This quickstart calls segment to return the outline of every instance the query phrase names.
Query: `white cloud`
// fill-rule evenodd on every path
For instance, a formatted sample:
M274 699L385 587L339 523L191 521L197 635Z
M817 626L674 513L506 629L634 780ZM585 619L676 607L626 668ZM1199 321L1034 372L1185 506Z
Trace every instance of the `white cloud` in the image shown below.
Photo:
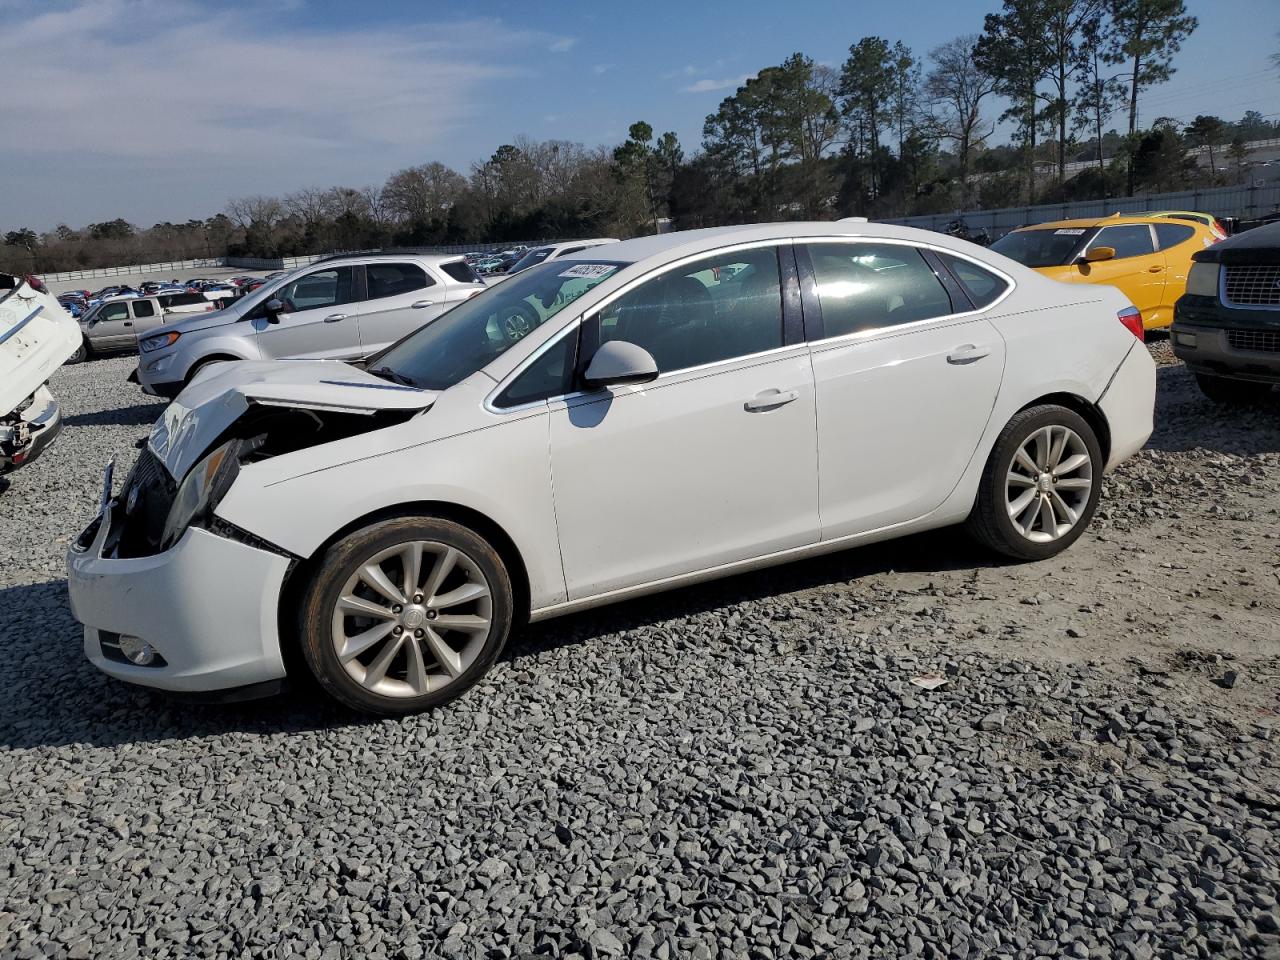
M52 9L40 0L19 1L0 34L0 58L8 77L0 105L0 127L9 133L0 161L0 182L47 184L56 176L66 185L43 204L63 203L47 217L82 222L108 215L133 215L125 197L154 195L159 185L201 197L192 213L213 213L206 198L213 190L224 197L314 182L380 179L411 156L418 163L452 142L462 125L474 122L486 84L522 74L514 65L555 38L541 32L515 30L491 20L321 32L303 25L265 29L259 10L204 6L194 0L78 0ZM0 215L38 219L24 210L6 209ZM74 193L82 198L74 209L66 210Z
M563 37L556 40L548 46L548 51L555 53L562 53L569 52L577 43L579 39L572 37Z
M592 72L598 76L604 74L613 68L615 64L609 63L597 64L592 67Z
M681 88L686 93L700 93L735 89L745 83L752 75L747 74L734 78L715 79L709 78L701 79L691 84Z

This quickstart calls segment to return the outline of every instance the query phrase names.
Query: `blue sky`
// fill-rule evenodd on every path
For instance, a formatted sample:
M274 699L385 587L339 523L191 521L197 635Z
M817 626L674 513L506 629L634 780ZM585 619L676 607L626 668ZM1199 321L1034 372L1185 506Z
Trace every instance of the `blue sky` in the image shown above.
M199 0L0 0L0 62L6 65L5 93L0 99L0 230L124 217L142 225L209 215L223 208L228 197L256 193L280 194L303 186L372 185L403 166L439 159L462 171L517 135L616 144L636 118L678 133L688 153L698 146L703 118L748 75L797 51L833 65L843 61L849 45L866 34L904 41L919 54L961 33L977 32L998 0L884 2L740 0L731 3L655 0L639 4L505 2L435 3L320 0L269 0L252 3ZM1267 59L1280 45L1280 3L1275 0L1187 0L1202 25L1182 49L1174 79L1146 96L1142 116L1190 118L1203 111L1234 119L1247 109L1280 115L1280 74Z

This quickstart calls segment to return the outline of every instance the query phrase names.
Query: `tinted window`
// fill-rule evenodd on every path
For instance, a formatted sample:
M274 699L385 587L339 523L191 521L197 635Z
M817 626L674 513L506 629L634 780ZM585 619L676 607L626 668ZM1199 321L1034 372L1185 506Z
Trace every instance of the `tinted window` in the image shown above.
M1003 279L970 261L944 253L936 254L942 259L977 308L984 308L1000 297L1008 285Z
M1190 239L1195 235L1195 228L1179 224L1156 224L1155 229L1158 243L1161 250L1167 249Z
M1118 259L1153 254L1154 250L1150 228L1146 225L1118 225L1104 228L1089 246L1093 248L1105 246L1113 247L1116 252L1114 258Z
M783 344L779 269L775 247L710 256L645 282L607 307L600 316L600 341L625 340L641 346L652 354L660 372L665 373L778 348Z
M527 368L519 376L495 401L498 407L510 407L565 395L574 390L574 375L578 337L575 331L563 336Z
M1043 267L1064 265L1073 262L1076 258L1075 251L1086 241L1092 230L1085 228L1054 228L1021 230L1009 233L992 244L991 249L1029 267Z
M339 267L307 274L283 286L277 295L291 311L322 308L352 302L354 298L353 267Z
M530 250L521 257L511 268L510 272L515 273L541 263L547 259L553 251L553 247L541 247Z
M160 300L161 305L167 307L200 304L207 302L203 295L198 293L182 293L162 296Z
M404 263L380 263L367 265L366 270L369 300L399 295L422 289L431 285L431 281L422 268L414 264Z
M133 310L135 317L151 317L155 315L155 308L153 304L150 300L139 300L134 302L133 306Z
M463 283L478 283L482 281L467 262L462 259L441 264L440 269L453 280Z
M892 244L850 243L809 244L809 252L814 268L826 337L903 324L953 313L951 301L940 281L916 248Z
M105 304L98 318L99 321L112 321L125 320L129 318L129 312L127 303L117 303L113 304Z
M587 248L584 246L578 246L564 249L559 255L561 257L566 257L579 252Z

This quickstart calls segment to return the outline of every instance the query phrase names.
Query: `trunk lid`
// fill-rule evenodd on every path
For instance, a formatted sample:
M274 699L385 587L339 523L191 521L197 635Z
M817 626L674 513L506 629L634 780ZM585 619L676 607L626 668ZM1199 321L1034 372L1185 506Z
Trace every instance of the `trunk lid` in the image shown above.
M9 288L8 294L0 298L0 416L8 414L45 382L79 347L82 337L79 325L49 292L36 289L23 279L4 275L0 279L0 291Z

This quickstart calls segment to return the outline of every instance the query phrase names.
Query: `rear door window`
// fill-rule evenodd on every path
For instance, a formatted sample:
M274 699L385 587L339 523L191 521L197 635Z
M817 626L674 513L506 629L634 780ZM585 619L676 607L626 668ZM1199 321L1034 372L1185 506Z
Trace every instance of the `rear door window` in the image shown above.
M149 300L138 300L133 302L133 312L135 317L140 318L155 317L155 305Z
M432 281L420 266L410 263L378 263L366 265L366 272L368 287L368 296L370 300L410 293L432 285Z
M824 338L905 324L948 315L954 312L951 300L942 283L917 248L895 244L854 243L810 243L807 248L813 266L822 316Z

